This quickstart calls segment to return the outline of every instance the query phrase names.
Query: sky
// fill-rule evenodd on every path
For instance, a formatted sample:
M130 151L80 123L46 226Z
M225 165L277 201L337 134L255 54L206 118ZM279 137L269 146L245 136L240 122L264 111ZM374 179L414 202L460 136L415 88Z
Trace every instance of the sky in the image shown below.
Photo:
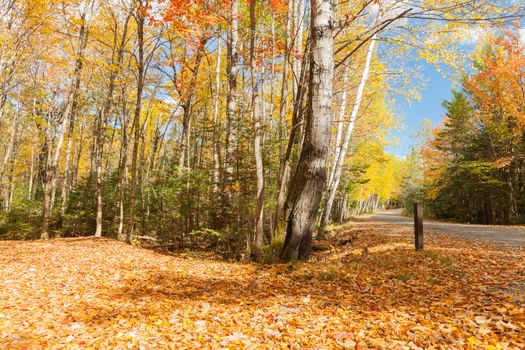
M410 64L422 65L424 77L426 80L426 86L421 92L421 100L414 100L409 103L402 97L392 96L396 103L395 113L400 119L400 130L395 130L391 131L389 137L397 139L396 143L387 148L387 152L391 153L399 157L405 157L410 153L413 147L417 146L418 141L415 136L425 119L431 120L433 126L438 125L444 117L444 111L442 107L442 102L451 98L451 88L458 88L450 79L445 77L435 69L435 67L420 60L416 62L414 57L414 62L407 62ZM473 50L479 38L474 37L471 42L466 43L466 46ZM525 43L525 23L522 23L522 27L519 32L522 42Z
M400 157L404 157L408 155L412 148L416 146L417 142L415 135L420 128L424 120L428 119L432 121L432 125L438 125L445 115L442 106L442 102L450 98L451 94L451 90L455 84L436 70L434 66L426 63L422 63L423 70L422 72L426 81L426 86L421 92L421 100L413 100L409 103L402 97L394 97L396 104L396 114L401 120L399 130L393 130L389 135L397 139L397 143L387 148L388 152Z

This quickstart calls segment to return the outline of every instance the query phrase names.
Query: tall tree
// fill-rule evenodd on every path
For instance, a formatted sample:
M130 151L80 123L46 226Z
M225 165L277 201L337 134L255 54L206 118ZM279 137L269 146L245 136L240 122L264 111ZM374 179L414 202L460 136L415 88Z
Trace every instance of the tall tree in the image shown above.
M239 69L240 71L238 45L239 37L239 7L238 0L232 0L230 17L231 25L228 31L227 50L227 68L228 84L226 113L227 117L226 141L227 143L225 157L225 191L230 192L233 184L234 166L234 160L237 143L238 118L237 114L238 102L238 96L237 96Z
M376 41L376 36L374 35L371 39L367 52L364 66L357 92L344 137L343 142L338 151L334 160L334 165L329 179L326 200L321 217L319 234L323 235L330 215L336 192L339 186L343 165L354 127L357 116L363 99L363 95L366 83L368 79L372 57Z
M256 166L257 191L256 198L255 223L255 240L254 245L256 257L259 261L262 257L262 247L264 243L264 172L262 158L262 127L260 111L264 107L260 105L260 99L259 92L260 84L257 69L257 62L255 50L256 32L257 27L256 20L256 0L252 0L250 4L250 68L252 96L252 108L254 131L254 155Z
M289 215L285 241L281 253L281 258L285 260L308 259L313 231L321 199L323 187L326 179L326 164L331 135L330 131L332 115L332 87L334 67L334 44L333 40L334 24L333 14L335 6L331 0L312 0L311 5L311 48L309 90L309 100L306 114L305 137L291 191L291 209Z
M113 47L112 60L110 63L110 71L107 90L102 107L97 117L95 132L95 142L96 146L95 155L96 179L96 195L97 201L95 237L102 237L103 213L102 182L103 182L102 165L106 130L107 120L113 104L114 92L118 74L123 61L124 51L127 39L128 26L131 15L129 11L124 21L123 29L119 43L118 36L117 25L115 25L115 29L113 41L116 45Z
M144 87L145 69L144 44L145 13L148 3L142 0L138 0L133 14L137 27L137 35L136 39L137 51L136 59L137 69L136 99L132 125L133 135L133 143L131 165L130 203L129 212L129 221L126 236L126 242L130 243L134 233L136 222L135 212L136 210L137 186L137 176L138 156L141 127L140 118L142 107L142 96Z
M78 37L77 58L71 84L66 96L66 103L58 133L58 138L53 155L49 154L47 158L46 172L44 187L43 223L41 235L41 239L49 239L49 228L51 221L51 217L57 183L59 160L66 131L69 123L75 112L80 85L81 75L83 67L84 54L88 40L88 28L87 15L92 11L93 1L86 1L81 8L79 32Z

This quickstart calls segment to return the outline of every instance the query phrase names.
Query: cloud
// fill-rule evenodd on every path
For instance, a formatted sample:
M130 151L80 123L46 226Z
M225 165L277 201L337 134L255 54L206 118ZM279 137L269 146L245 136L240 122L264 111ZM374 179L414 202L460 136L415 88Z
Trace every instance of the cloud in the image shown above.
M520 40L523 45L525 45L525 28L520 28L519 30L519 34Z
M461 37L461 44L466 45L474 45L478 43L479 41L483 36L486 30L480 27L473 27L463 31Z
M476 45L489 29L479 27L475 27L466 30L462 32L461 39L461 44L466 45ZM525 28L519 28L518 32L521 43L525 45Z
M381 14L378 22L383 22L397 17L403 12L410 8L414 9L414 6L407 4L402 1L396 0L383 0L381 4L374 2L369 5L367 17L372 23L377 19L379 11L381 10ZM396 20L396 24L399 26L404 26L407 22L407 18L401 18Z

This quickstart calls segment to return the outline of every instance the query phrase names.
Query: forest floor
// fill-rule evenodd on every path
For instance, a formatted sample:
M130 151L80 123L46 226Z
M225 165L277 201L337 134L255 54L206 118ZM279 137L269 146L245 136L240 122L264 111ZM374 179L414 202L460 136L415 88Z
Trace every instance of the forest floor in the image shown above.
M385 348L400 349L525 349L525 254L522 250L485 243L467 241L456 236L434 233L427 233L425 252L413 252L412 229L399 225L371 222L362 222L336 227L328 240L319 243L310 263L264 265L222 261L209 254L192 252L165 254L106 239L67 239L26 242L0 241L0 349L131 349L236 348L259 349L269 348L322 349L346 348L369 349Z

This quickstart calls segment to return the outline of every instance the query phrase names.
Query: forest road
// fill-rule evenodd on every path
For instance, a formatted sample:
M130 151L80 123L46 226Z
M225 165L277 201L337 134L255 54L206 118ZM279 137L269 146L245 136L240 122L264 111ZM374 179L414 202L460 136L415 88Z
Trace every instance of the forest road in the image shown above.
M515 246L525 250L525 226L498 226L480 225L462 224L424 220L424 229L431 231L461 236L472 239L494 242L494 243ZM402 209L389 210L370 215L358 217L358 221L373 221L410 226L414 226L413 218L402 215Z

